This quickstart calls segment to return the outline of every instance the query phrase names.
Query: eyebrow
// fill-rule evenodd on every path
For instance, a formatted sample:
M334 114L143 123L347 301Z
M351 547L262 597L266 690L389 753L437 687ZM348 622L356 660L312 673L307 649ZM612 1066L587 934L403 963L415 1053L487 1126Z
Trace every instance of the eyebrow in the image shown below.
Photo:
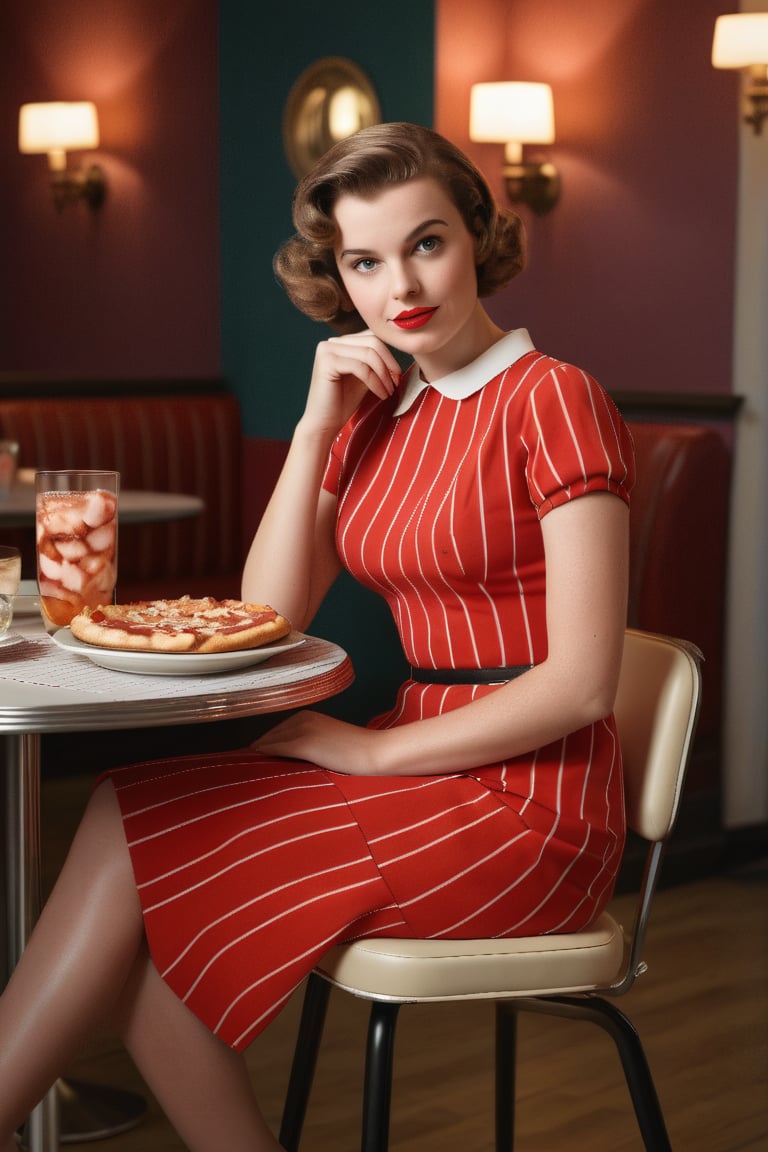
M409 243L426 230L436 225L448 226L448 222L441 218L435 218L424 221L414 228L405 238L405 243ZM373 249L343 249L340 254L340 257L353 256L364 256L372 253Z

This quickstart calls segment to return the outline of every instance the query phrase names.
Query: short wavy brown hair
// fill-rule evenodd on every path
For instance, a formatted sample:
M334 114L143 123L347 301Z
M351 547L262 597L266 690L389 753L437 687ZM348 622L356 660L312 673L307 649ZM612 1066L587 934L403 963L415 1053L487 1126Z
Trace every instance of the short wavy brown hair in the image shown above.
M364 321L350 305L337 268L334 252L338 231L333 214L336 200L343 194L370 196L385 186L427 176L435 179L444 187L460 213L470 233L476 237L478 296L490 296L512 280L525 264L525 238L521 220L514 212L498 207L482 174L461 150L430 128L403 122L389 122L368 127L334 145L300 181L292 203L295 235L281 246L274 259L275 274L296 307L313 319L325 322L342 334L364 329Z

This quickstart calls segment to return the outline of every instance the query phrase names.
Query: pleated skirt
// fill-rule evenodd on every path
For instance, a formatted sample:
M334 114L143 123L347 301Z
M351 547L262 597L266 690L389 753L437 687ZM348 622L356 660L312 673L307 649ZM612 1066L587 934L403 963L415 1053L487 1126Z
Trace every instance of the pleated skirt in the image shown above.
M324 952L338 942L365 936L469 938L571 931L588 923L609 899L622 845L610 830L602 834L584 824L486 785L481 775L417 776L376 778L343 776L306 763L267 758L249 750L160 761L110 772L118 797L144 916L148 945L156 968L175 993L222 1041L242 1052L278 1012Z

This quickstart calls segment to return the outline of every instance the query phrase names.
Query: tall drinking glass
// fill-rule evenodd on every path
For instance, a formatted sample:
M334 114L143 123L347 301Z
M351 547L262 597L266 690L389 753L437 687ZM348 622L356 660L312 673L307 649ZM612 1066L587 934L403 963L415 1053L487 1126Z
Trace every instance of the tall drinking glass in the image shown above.
M0 640L4 637L10 627L13 616L13 600L18 592L21 572L21 554L17 548L8 546L0 546Z
M68 624L84 606L92 607L113 602L117 575L117 502L119 490L119 473L111 471L63 470L36 472L36 516L37 576L43 622L49 634Z

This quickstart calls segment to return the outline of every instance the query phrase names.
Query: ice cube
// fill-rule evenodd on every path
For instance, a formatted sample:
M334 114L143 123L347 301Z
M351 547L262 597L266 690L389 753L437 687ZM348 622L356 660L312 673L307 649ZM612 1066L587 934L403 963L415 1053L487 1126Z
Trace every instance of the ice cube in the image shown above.
M59 493L47 494L41 504L42 508L41 517L44 528L50 536L71 536L82 535L84 531L83 516L84 501L81 493Z
M72 536L77 534L77 530L82 522L79 515L75 524L65 512L51 510L44 519L44 530L50 536Z
M38 556L38 562L41 574L49 580L58 581L62 579L62 569L63 565L46 554L41 552Z
M60 556L64 559L70 561L75 561L86 555L88 551L88 547L84 539L60 539L56 541L56 548Z
M103 566L103 557L98 554L90 553L82 559L80 566L84 572L91 576L101 571Z
M99 553L111 548L114 541L114 528L110 522L99 527L94 528L89 532L85 538L88 546L92 552Z
M86 493L86 500L82 516L85 523L89 528L99 527L112 519L114 515L115 500L112 494L99 490Z
M58 542L44 535L42 535L38 542L38 555L45 555L51 560L58 563L59 559L59 553L57 547Z
M67 590L80 593L85 583L86 575L78 565L72 564L65 561L61 567L61 583Z

